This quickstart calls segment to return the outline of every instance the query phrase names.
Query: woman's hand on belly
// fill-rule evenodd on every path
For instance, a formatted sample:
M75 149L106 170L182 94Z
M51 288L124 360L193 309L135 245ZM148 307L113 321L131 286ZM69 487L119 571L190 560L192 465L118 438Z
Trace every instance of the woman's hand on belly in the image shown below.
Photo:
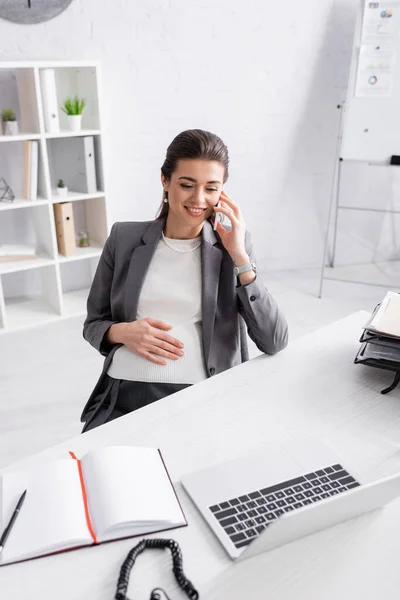
M112 325L108 331L108 340L112 343L122 343L132 352L144 357L154 363L161 365L167 365L165 358L176 360L183 355L183 344L178 340L165 332L171 330L172 326L162 321L148 317L128 323L121 323Z

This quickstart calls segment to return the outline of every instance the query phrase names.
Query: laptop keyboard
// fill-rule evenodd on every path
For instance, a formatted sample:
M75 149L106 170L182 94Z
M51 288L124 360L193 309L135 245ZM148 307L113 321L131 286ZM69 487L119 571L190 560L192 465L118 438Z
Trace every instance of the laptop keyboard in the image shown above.
M214 516L230 538L237 549L247 545L260 535L266 527L283 514L351 489L360 485L339 463L320 470L269 487L254 491L209 507Z

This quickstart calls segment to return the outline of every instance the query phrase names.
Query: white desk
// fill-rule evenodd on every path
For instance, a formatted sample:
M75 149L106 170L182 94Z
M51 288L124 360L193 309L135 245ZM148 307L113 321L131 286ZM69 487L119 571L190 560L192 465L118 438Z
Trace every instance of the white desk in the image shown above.
M110 444L124 444L160 447L188 519L188 527L164 533L159 537L174 537L183 549L185 572L199 590L202 600L287 600L292 597L298 600L398 600L400 585L400 502L396 501L384 509L238 564L232 562L201 518L178 482L184 473L248 453L261 452L268 442L310 434L320 436L351 464L365 480L393 473L400 469L400 399L398 389L385 397L379 393L391 378L391 374L353 364L361 328L368 314L360 312L298 340L282 353L272 357L262 356L139 411L41 453L11 467L15 468L62 456L70 449L81 455L93 448ZM0 568L0 598L8 600L113 600L119 568L128 551L139 539L131 539ZM185 597L177 589L171 571L169 553L150 550L140 557L132 572L129 597L139 600L148 600L151 589L161 585L174 600Z

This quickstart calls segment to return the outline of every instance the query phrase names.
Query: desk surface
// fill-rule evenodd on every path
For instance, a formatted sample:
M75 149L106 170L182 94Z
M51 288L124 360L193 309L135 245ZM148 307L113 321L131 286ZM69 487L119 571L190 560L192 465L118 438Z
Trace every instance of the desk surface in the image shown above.
M375 369L352 365L362 327L368 314L360 312L297 340L282 353L272 357L262 356L160 401L144 409L59 445L10 467L14 469L64 456L71 449L80 457L90 449L110 444L160 447L189 523L188 527L165 533L162 537L174 537L182 546L185 572L206 600L286 600L294 596L298 600L355 600L398 599L400 584L399 558L400 554L400 502L396 501L384 509L322 532L238 564L232 562L199 515L179 483L182 474L250 453L260 453L269 442L311 435L322 437L365 481L400 471L400 400L398 390L384 397L379 392L387 384L390 374ZM0 596L9 600L110 600L114 597L119 568L127 553L139 540L132 539L0 568ZM169 555L149 550L139 558L132 572L128 597L147 600L153 587L164 587L173 600L184 597L176 587L170 568Z

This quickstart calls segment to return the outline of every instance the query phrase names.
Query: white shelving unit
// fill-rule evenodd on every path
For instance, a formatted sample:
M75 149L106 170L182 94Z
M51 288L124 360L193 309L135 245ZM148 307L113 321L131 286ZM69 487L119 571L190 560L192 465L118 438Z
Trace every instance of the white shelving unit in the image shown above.
M0 333L21 329L85 313L87 296L101 252L109 231L104 180L99 82L99 64L90 62L0 62L0 109L13 108L17 115L20 134L15 136L0 136L0 177L4 177L16 196L14 201L0 201L0 244L27 244L36 246L36 258L17 262L0 262ZM59 158L64 138L94 136L97 192L88 194L69 190L67 197L60 199L55 188L56 181L64 175L54 171L53 153L57 150ZM45 128L40 71L47 68L55 69L58 106L62 104L65 98L77 94L87 100L82 120L82 130L78 132L68 130L67 116L58 107L60 127L59 133L48 133ZM83 229L88 232L90 245L86 248L77 247L75 255L65 256L58 254L53 205L59 202L72 202L76 233ZM35 201L24 199L22 189L22 141L37 140L39 144L38 193Z

